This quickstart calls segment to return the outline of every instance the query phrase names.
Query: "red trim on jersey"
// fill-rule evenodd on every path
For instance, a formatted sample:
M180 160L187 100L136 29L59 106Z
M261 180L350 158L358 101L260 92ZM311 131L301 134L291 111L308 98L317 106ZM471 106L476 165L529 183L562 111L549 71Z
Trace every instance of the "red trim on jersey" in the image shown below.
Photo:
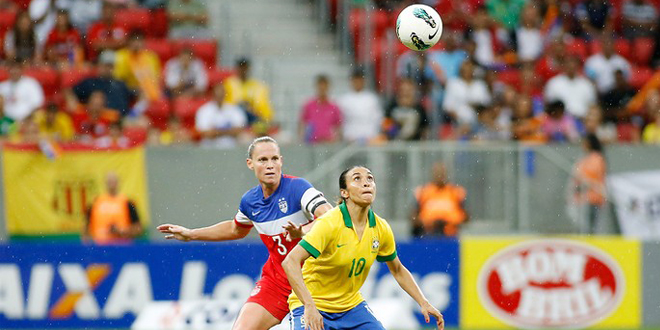
M255 225L251 224L245 224L238 222L235 218L234 220L235 224L240 227L245 228L251 228Z
M285 174L283 174L284 179L285 178L289 178L292 179L299 178L299 177L291 175Z

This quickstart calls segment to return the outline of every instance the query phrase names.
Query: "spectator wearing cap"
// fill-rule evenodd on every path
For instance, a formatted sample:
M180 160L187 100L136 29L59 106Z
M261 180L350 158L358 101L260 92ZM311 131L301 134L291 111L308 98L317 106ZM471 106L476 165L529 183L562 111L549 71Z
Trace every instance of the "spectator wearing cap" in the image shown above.
M83 80L74 86L71 91L67 91L66 95L70 102L79 103L87 103L91 95L96 91L101 91L105 93L108 108L118 111L123 116L127 115L130 110L130 104L134 97L134 93L128 88L124 82L113 77L115 58L115 53L111 51L105 51L100 55L97 70L97 75Z
M625 58L615 53L614 46L614 41L609 37L602 37L602 51L589 57L585 63L585 74L594 81L601 95L606 93L615 87L615 72L620 71L627 77L629 77L631 69L630 64Z
M252 125L256 122L270 122L273 118L273 110L270 103L268 87L262 82L250 76L250 61L246 58L242 58L237 61L237 74L227 78L224 82L224 86L228 103L239 105L247 112L248 123Z
M115 78L126 83L127 86L137 92L141 98L150 102L162 100L163 94L163 89L161 83L161 64L157 55L152 51L145 48L144 39L144 34L139 31L134 31L129 37L128 42L126 47L116 52L115 60L114 73Z
M128 34L125 28L121 25L116 23L115 19L116 11L116 4L105 0L103 3L100 20L91 25L88 31L86 41L87 42L86 47L90 60L96 60L99 53L103 52L105 50L117 50L125 46L127 35Z
M341 140L341 128L343 116L337 104L330 100L329 95L330 83L329 78L325 75L319 75L316 80L317 95L306 102L302 110L299 127L299 135L301 140L310 144L336 142Z
M72 120L68 114L62 111L60 111L56 104L51 103L46 106L47 107L34 113L34 122L38 125L40 134L41 136L53 141L62 142L66 142L70 141L74 138L75 132Z
M193 50L190 48L183 48L178 56L169 60L165 66L165 83L170 93L174 96L183 95L199 95L205 92L208 87L208 79L206 70L201 60L195 57Z
M23 75L23 64L15 61L10 61L9 66L9 79L0 84L0 94L4 99L4 107L6 116L16 121L21 121L33 113L37 109L43 105L44 101L44 93L42 88L38 81L31 77Z
M379 100L377 94L366 89L365 75L364 70L360 68L356 68L353 72L351 78L351 84L352 90L341 96L338 101L339 106L342 111L343 121L342 133L344 140L351 142L368 143L377 139L379 135L384 112Z
M657 28L658 12L655 6L644 0L628 0L623 3L622 10L622 25L623 35L627 38L632 39L642 37L651 37Z
M549 80L545 88L544 93L545 100L549 102L560 101L564 104L567 111L573 116L581 119L585 117L590 106L597 102L597 95L595 87L590 80L580 74L580 59L574 56L570 56L566 61L564 65L564 73L556 76Z
M214 98L200 107L195 116L195 127L201 136L201 145L205 147L220 148L231 148L235 146L239 135L244 131L247 126L247 118L244 111L237 106L226 102L226 97L223 85L218 84L214 88Z
M209 39L211 36L207 28L208 18L206 5L198 0L169 0L167 6L167 10L170 28L169 37L175 39Z

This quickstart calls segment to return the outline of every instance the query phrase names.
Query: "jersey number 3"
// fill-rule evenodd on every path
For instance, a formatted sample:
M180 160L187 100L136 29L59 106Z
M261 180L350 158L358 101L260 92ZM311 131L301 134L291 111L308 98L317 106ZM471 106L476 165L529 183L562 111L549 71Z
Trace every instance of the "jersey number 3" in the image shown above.
M272 236L273 241L277 244L277 251L280 255L284 255L283 256L287 254L287 248L282 243L282 237L280 236Z

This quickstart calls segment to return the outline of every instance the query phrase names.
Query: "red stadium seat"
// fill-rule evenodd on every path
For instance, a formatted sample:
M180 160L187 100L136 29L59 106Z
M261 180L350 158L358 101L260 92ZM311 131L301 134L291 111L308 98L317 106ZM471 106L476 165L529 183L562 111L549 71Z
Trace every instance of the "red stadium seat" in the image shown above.
M649 65L652 56L654 51L655 43L653 39L649 38L638 38L633 41L632 49L634 50L632 59L636 64L645 66Z
M195 127L195 116L199 108L207 102L209 101L209 98L203 97L179 97L174 100L173 111L175 115L179 118L184 127L191 129Z
M8 11L4 10L6 11L0 11L0 33L3 33L8 30L11 29L15 21L17 13L14 11Z
M353 9L349 15L349 20L348 25L353 37L353 42L355 49L355 55L360 57L361 51L361 47L364 43L361 39L363 36L366 25L366 11L359 9ZM369 41L372 43L377 43L384 35L388 28L394 28L395 20L391 20L389 15L386 11L374 10L371 14L369 21L371 24L371 34L372 40Z
M621 56L627 59L631 59L631 46L628 40L624 39L617 39L615 43L615 47L616 53L617 53Z
M567 53L571 55L575 55L579 57L583 60L587 58L588 52L587 44L586 43L583 39L575 38L570 42L566 45L566 49Z
M7 69L5 68L0 68L0 82L4 81L9 79L9 74Z
M168 27L169 29L167 13L165 9L156 9L151 12L151 18L150 22L151 22L150 26L147 32L147 35L154 38L166 38L168 33Z
M130 140L132 144L140 144L144 143L147 139L148 135L148 132L144 127L131 126L129 127L124 128L124 136L125 136Z
M32 68L24 70L25 75L32 77L38 81L43 88L44 94L47 100L51 100L60 89L60 78L58 73L56 70L49 68Z
M648 67L633 67L631 70L631 75L629 81L630 85L634 88L639 89L654 75L654 71Z
M161 130L167 129L167 125L170 115L171 111L171 107L170 103L167 99L163 99L163 100L151 102L145 111L145 115L151 120L151 125Z
M151 15L147 9L139 8L133 8L129 9L122 9L117 11L115 16L116 24L123 26L127 31L139 30L145 33L149 32L151 21Z
M160 60L163 66L167 61L175 55L172 45L167 39L147 39L145 43L145 47L150 50L156 53Z
M640 139L638 138L639 134L639 130L631 123L620 123L616 125L617 130L618 142L636 142Z
M227 78L235 74L235 71L231 69L227 68L219 68L216 67L212 68L207 71L208 77L208 81L209 89L213 88L213 86L214 86L221 83Z
M61 72L61 86L63 89L70 88L77 84L84 79L92 77L96 74L95 70L91 69L87 69L85 70L75 70L65 71Z
M213 40L186 40L184 41L175 41L173 44L173 50L175 55L179 53L184 47L191 47L196 56L200 58L208 67L214 67L217 62L217 54L218 46L217 41Z

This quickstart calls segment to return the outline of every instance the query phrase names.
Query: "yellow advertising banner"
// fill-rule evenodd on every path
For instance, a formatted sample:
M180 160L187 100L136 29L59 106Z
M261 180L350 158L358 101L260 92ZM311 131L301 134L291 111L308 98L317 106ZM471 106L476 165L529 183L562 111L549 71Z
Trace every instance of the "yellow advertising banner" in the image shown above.
M56 153L45 155L38 147L6 145L3 149L3 176L6 219L8 233L13 236L63 235L80 234L84 227L86 211L96 196L105 192L105 179L108 173L113 172L118 175L120 192L134 202L143 227L149 224L149 210L145 169L145 156L143 147L124 149L96 150L79 146L64 147Z
M638 328L641 323L641 288L640 242L614 237L581 238L576 237L538 238L471 237L462 239L461 248L461 308L460 325L464 328L480 329L539 328Z

